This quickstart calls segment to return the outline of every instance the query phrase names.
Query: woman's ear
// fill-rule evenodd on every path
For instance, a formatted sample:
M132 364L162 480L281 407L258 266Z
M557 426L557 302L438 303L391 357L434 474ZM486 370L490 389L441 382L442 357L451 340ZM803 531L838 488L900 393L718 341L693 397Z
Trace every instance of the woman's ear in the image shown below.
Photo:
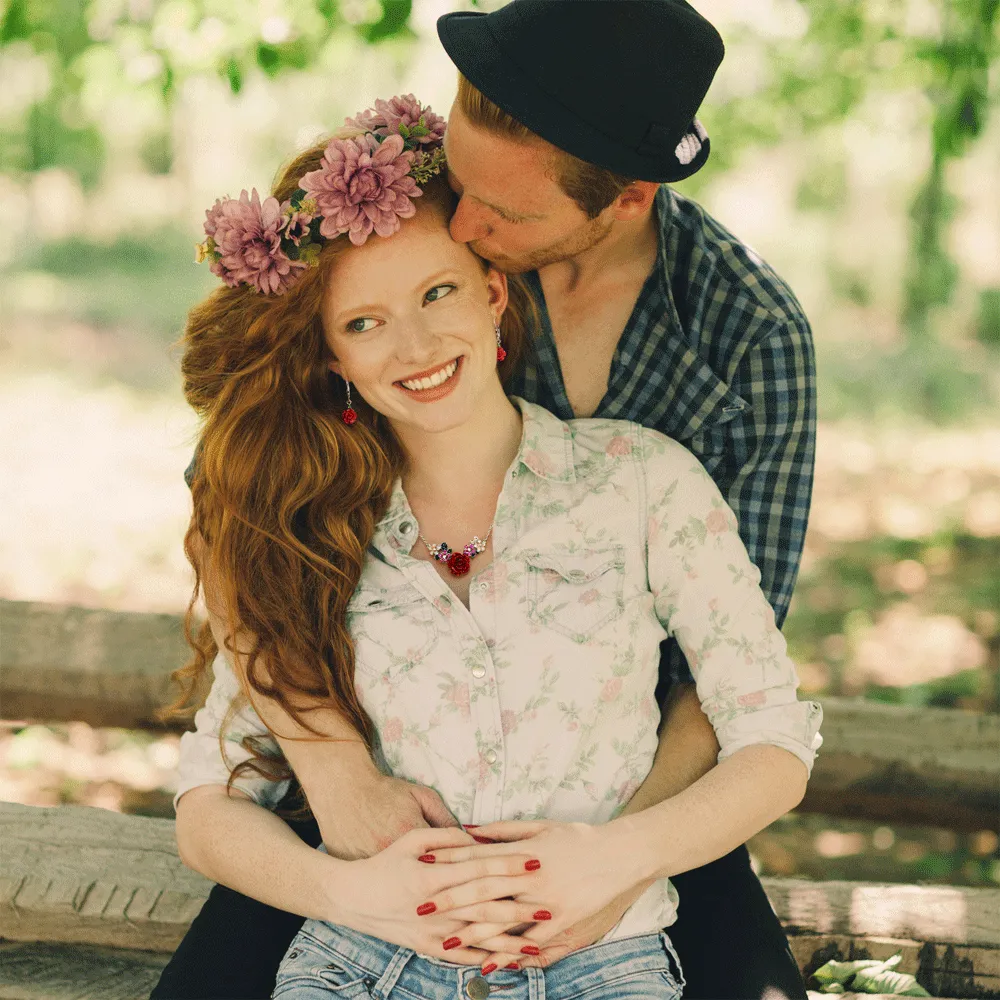
M487 273L487 284L490 310L494 318L495 325L499 325L500 318L506 309L508 302L508 287L506 275L497 269L490 267Z
M343 377L343 370L341 364L337 359L334 358L328 361L328 368L336 375Z

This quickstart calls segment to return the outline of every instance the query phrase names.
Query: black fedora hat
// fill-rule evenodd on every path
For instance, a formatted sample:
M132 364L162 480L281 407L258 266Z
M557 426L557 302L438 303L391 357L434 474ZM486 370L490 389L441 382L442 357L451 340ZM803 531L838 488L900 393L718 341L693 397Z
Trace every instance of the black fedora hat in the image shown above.
M684 0L514 0L492 13L456 12L443 15L436 24L442 45L462 74L490 100L542 138L578 158L632 178L656 181L678 181L694 173L706 162L711 144L695 116L724 54L724 46L716 29Z

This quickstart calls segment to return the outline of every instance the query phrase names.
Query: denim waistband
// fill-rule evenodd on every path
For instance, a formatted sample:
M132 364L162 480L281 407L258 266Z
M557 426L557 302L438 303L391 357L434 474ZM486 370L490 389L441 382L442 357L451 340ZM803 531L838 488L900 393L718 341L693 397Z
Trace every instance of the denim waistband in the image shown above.
M533 999L568 1000L596 990L601 997L630 996L630 991L620 992L614 984L647 973L663 975L662 997L679 996L683 983L675 950L664 932L622 938L580 949L544 970L532 967L516 971L499 969L486 977L492 993L500 994L499 1000ZM478 966L460 965L427 956L340 925L308 919L292 944L286 958L294 958L297 949L306 948L328 956L331 961L352 967L351 972L363 980L370 996L384 1000L394 992L433 1000L448 1000L476 995L468 989L471 980L483 978ZM279 988L283 978L279 971Z

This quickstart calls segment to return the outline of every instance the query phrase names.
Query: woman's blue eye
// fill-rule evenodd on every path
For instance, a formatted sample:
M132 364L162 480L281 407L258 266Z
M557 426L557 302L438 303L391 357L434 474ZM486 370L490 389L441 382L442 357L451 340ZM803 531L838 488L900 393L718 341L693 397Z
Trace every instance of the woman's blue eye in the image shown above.
M429 290L424 297L424 302L431 302L436 301L444 297L454 290L456 286L452 284L441 284Z
M349 332L358 333L368 332L376 326L378 321L374 319L361 317L353 320L347 323L346 328ZM371 324L370 326L365 324Z

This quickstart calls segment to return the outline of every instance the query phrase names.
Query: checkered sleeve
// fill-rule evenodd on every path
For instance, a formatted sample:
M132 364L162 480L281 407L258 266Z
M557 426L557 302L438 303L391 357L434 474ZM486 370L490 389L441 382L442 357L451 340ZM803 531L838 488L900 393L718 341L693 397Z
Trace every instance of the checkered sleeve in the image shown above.
M779 628L786 617L800 562L811 499L816 437L816 372L811 330L802 313L795 313L750 348L741 359L731 383L750 406L744 416L726 427L732 440L724 458L708 463L709 471L737 517L741 535L752 561L761 570L761 586L774 611ZM660 702L671 684L694 682L686 661L676 642L667 641L662 650L661 688L657 691Z

